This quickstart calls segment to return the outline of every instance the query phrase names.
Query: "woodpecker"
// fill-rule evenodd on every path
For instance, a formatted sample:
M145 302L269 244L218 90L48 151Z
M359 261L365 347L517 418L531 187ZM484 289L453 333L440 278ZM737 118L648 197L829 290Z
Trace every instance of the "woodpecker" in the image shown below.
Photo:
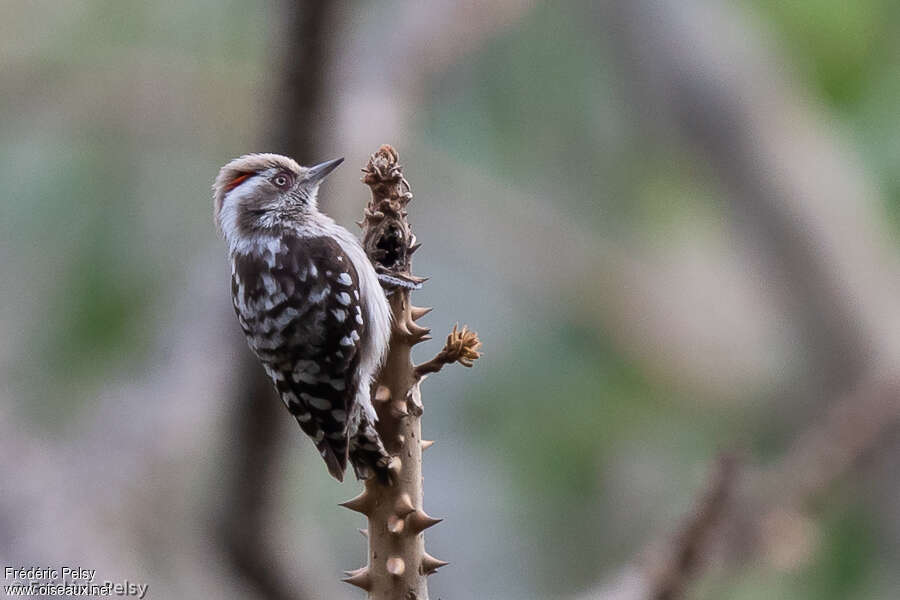
M322 180L342 163L342 158L307 167L278 154L249 154L233 160L222 167L213 185L215 222L226 243L231 264L232 299L237 318L250 347L273 382L283 402L321 454L331 475L342 482L348 459L360 480L376 475L386 477L390 459L374 426L377 417L370 396L371 383L385 355L390 335L391 319L387 299L372 265L356 237L317 209L317 194Z

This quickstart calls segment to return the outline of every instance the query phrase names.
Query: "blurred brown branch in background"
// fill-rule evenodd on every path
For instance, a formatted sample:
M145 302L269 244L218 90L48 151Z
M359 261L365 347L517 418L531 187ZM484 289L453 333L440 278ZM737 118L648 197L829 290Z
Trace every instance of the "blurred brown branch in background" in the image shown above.
M823 420L800 433L791 449L772 468L744 468L728 455L721 457L708 484L674 536L654 541L635 565L630 566L611 583L584 597L612 600L674 600L685 597L692 584L713 565L732 570L761 557L774 561L787 560L784 555L799 556L803 553L787 546L805 546L804 532L793 526L806 521L809 512L835 481L850 474L862 459L876 451L889 434L900 426L900 379L875 376L832 406Z
M879 193L855 157L833 133L834 126L786 72L773 67L781 62L767 53L734 8L704 0L691 0L676 4L639 0L608 3L596 13L613 34L623 73L630 86L637 122L644 123L655 138L679 137L713 167L728 193L733 224L765 259L773 282L781 289L791 314L800 324L813 362L808 366L822 390L849 389L873 363L897 357L897 327L900 322L897 306L897 262L891 251L885 225L868 218L875 211L859 210L880 203Z
M802 324L814 359L808 368L819 377L818 390L836 391L840 399L833 402L824 418L808 415L816 423L801 431L785 456L769 469L720 469L676 537L648 553L640 566L628 568L610 585L586 597L614 599L671 599L684 597L691 584L713 564L736 568L784 543L780 538L797 533L790 523L803 520L813 501L827 492L834 481L849 474L864 456L874 452L900 422L900 386L895 329L900 318L896 302L896 261L887 253L884 233L852 211L854 202L873 201L875 194L854 161L821 128L822 120L780 75L768 71L749 32L721 6L693 1L673 6L643 0L612 3L599 12L616 33L623 66L656 134L677 131L715 165L734 200L735 219L757 242L789 296L789 303ZM723 490L736 487L729 500Z
M681 597L686 586L705 560L705 549L711 535L719 524L731 501L738 479L740 465L734 455L724 454L719 458L703 492L691 513L687 515L681 529L667 547L658 551L646 561L653 573L648 576L652 582L648 596L651 600L673 600Z
M224 505L219 525L226 555L238 572L257 588L263 597L274 600L294 600L313 596L284 575L297 571L298 565L279 565L268 525L284 473L283 438L281 424L288 416L258 362L243 345L243 341L236 338L240 377L233 396L227 400L233 408L230 464L225 467L230 482L223 494ZM323 105L325 74L328 67L327 51L333 23L331 2L306 0L301 2L285 1L280 3L281 32L272 51L277 60L276 80L266 118L265 151L281 153L302 160L315 157L321 136L320 122Z
M271 383L261 372L258 362L240 350L237 355L244 358L239 365L240 373L233 391L234 397L229 400L233 403L230 427L232 443L225 467L228 484L224 492L221 519L216 524L226 557L239 575L258 588L262 597L277 600L293 600L307 597L302 591L289 584L279 569L274 569L267 524L274 504L274 494L279 488L278 481L283 472L283 441L280 424L283 417L279 399L273 395Z

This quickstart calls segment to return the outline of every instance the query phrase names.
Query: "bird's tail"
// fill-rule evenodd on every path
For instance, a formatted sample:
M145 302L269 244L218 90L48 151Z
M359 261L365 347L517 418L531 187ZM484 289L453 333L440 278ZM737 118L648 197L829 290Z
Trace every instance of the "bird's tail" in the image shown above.
M372 422L365 415L360 422L356 432L349 440L349 460L358 479L363 480L376 476L383 483L387 484L390 480L389 466L392 458L385 449L383 443Z
M305 413L306 419L302 420L304 412L296 418L302 430L311 437L318 451L325 462L330 474L339 481L343 481L343 477L347 459L348 442L345 435L335 434L323 430L315 419L309 418L309 414Z
M322 440L315 445L325 462L330 474L339 481L342 482L346 463L346 454L347 446L346 442L340 442L333 440Z

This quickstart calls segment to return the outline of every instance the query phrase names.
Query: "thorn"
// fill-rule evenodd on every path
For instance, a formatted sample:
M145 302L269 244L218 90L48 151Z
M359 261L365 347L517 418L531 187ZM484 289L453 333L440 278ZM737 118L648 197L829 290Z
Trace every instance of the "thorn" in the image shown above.
M391 402L391 410L392 414L396 417L405 417L409 416L409 412L406 407L405 403L402 400Z
M365 490L355 498L339 504L341 506L368 516L371 511L371 500L367 490Z
M368 592L371 589L372 585L371 577L367 566L361 569L353 572L354 573L341 581L345 582L360 588Z
M416 417L421 417L424 411L422 406L410 400L407 405L409 413L410 414Z
M415 243L409 247L409 254L411 255L415 253L422 245L422 243Z
M405 563L403 559L395 556L387 559L386 564L386 568L389 573L396 577L402 576L405 571Z
M364 566L357 569L351 570L345 570L344 572L345 576L350 577L363 573L369 568L366 566Z
M411 320L410 320L406 327L408 331L407 338L412 346L425 341L431 339L430 333L431 329L419 326Z
M354 222L358 225L359 228L363 228L364 226L364 221L362 220Z
M409 331L411 337L416 338L421 338L430 333L431 329L429 328L420 326L413 322L407 323L407 328Z
M390 459L387 469L391 473L392 477L396 479L399 475L402 467L402 462L399 457L393 455Z
M399 434L397 438L397 440L398 444L402 445L405 444L406 438L404 435L400 434Z
M441 522L444 519L434 518L430 516L422 510L417 510L408 517L410 528L413 532L418 533Z
M395 503L395 512L398 517L403 518L416 510L408 493L402 493Z
M411 306L410 308L412 321L416 321L427 314L434 309L431 307L417 307Z
M394 324L396 331L402 336L407 338L411 337L411 333L404 319L398 319Z
M368 539L368 529L363 528L359 528L358 530L359 532L363 537Z
M413 415L418 417L423 414L423 407L418 389L419 381L407 392L406 401L407 410Z
M437 559L426 552L424 554L421 567L423 574L428 575L432 574L439 568L448 565L448 562Z
M390 400L391 396L391 392L388 387L383 385L379 385L376 390L375 394L374 399L379 402L386 402Z
M433 440L422 440L421 443L421 447L423 451L428 449L429 448L435 443Z
M393 534L398 534L402 533L405 527L405 519L402 518L395 515L390 515L388 519L387 526L389 532Z

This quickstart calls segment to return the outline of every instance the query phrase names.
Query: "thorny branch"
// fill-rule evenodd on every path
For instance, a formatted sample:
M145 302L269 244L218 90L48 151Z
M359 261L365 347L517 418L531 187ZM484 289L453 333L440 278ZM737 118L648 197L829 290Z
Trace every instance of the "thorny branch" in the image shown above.
M421 437L421 418L423 411L420 388L421 375L410 359L411 347L430 338L428 329L415 323L431 309L411 306L410 291L421 286L425 279L411 275L411 257L419 247L407 219L407 206L412 198L409 185L403 175L396 150L385 144L372 156L364 169L363 181L371 188L372 197L366 208L363 222L363 246L378 272L387 293L393 316L393 327L388 355L374 387L373 398L378 417L377 429L388 451L393 457L391 482L386 485L375 478L366 481L364 492L342 505L367 516L368 527L364 532L369 541L368 565L347 573L346 582L366 590L370 598L378 600L428 600L426 577L447 563L428 554L424 547L424 530L440 522L423 510L422 452L432 444ZM438 371L451 358L469 367L478 356L479 341L475 332L454 328L442 353L444 362L429 372Z

